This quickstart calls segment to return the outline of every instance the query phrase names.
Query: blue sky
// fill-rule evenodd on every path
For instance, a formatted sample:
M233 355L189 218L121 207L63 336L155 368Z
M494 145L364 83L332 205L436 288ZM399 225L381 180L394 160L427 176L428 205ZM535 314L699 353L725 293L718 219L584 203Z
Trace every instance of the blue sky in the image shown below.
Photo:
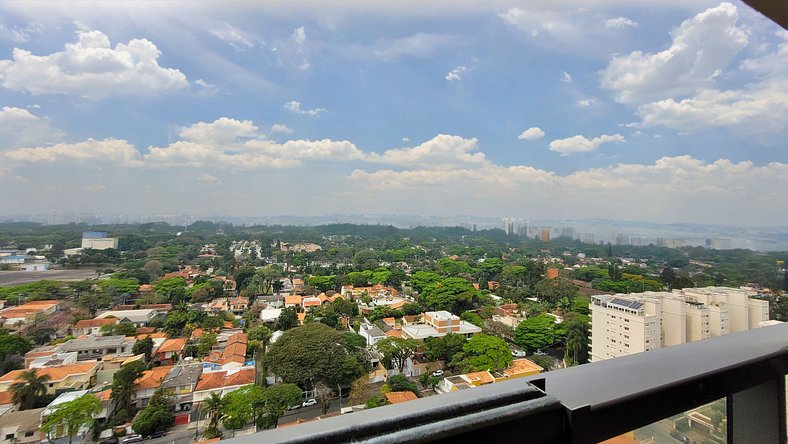
M705 1L472 2L436 1L363 2L337 1L228 3L220 6L198 2L3 2L0 6L0 188L0 213L67 211L134 214L169 213L245 215L371 213L506 215L530 218L592 218L738 224L783 224L788 212L783 193L788 183L788 159L784 142L788 129L788 33L742 4Z

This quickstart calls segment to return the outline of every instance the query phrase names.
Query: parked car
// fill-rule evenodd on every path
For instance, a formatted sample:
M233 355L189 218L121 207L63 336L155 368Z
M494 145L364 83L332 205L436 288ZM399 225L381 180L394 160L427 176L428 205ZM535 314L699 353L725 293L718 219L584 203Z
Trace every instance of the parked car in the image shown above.
M123 444L128 444L140 442L144 439L142 435L138 434L131 434L121 438L120 443Z
M437 370L433 372L432 371L432 376L437 377L442 377L444 375L444 371L442 370Z
M118 444L118 438L116 437L110 437L99 442L99 444Z
M146 437L147 439L151 439L160 438L166 436L166 431L162 430L158 431L157 431Z
M301 404L297 404L292 406L287 410L295 410L301 408L302 406Z
M313 398L307 400L302 403L302 406L305 407L313 406L317 404L317 401Z
M512 349L511 352L512 356L516 358L523 358L527 356L527 355L526 351L519 349Z

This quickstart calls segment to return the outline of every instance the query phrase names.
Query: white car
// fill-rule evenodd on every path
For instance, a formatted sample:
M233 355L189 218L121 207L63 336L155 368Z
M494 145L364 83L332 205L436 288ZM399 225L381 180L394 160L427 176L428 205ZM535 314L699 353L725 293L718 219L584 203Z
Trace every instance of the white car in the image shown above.
M302 403L302 407L306 407L313 406L317 404L317 402L314 398L306 400Z
M437 377L442 377L444 374L443 370L437 370L433 372L432 371L432 376Z

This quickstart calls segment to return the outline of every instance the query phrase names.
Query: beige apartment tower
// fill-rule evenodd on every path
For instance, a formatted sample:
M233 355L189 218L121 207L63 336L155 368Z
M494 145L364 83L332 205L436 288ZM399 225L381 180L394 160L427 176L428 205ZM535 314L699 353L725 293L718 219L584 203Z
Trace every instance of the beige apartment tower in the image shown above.
M752 298L754 292L743 289L716 287L706 287L680 290L675 292L648 292L635 294L593 295L591 304L590 361L593 362L664 347L702 340L735 332L758 328L762 322L768 320L768 302Z

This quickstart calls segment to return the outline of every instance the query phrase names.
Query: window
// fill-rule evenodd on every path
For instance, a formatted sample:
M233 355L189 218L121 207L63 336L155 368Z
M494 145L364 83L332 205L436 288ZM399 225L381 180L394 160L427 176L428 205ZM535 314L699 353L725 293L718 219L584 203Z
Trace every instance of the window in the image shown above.
M30 437L34 435L35 433L35 431L26 431L25 433L25 437Z
M16 434L10 433L12 434L6 434L5 436L5 440L10 440L14 439L15 435Z

